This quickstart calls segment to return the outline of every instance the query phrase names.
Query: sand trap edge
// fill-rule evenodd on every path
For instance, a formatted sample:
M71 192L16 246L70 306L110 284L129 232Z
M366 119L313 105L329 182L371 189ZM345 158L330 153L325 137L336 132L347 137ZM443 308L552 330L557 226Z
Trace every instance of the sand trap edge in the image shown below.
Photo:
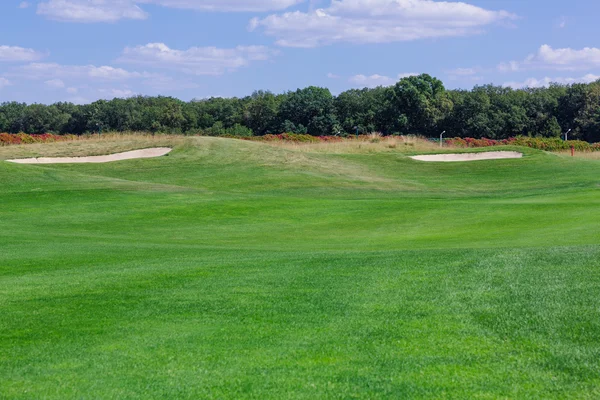
M173 149L169 148L147 148L149 149L144 149L125 152L108 155L99 156L77 157L46 157L22 159L6 160L8 162L22 164L64 164L87 163L104 163L128 160L137 159L154 158L164 156L170 153Z
M427 155L413 156L409 158L419 161L430 162L463 162L487 160L512 159L519 159L523 157L523 153L508 151L496 151L492 152L470 153L446 154Z

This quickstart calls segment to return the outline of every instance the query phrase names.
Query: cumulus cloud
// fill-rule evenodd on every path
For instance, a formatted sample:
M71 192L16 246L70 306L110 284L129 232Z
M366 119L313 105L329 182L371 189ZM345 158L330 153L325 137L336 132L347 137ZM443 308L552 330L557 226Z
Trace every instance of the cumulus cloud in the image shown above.
M146 19L149 15L133 2L120 0L49 0L49 1L38 4L37 13L51 19L62 21L79 22L115 22L121 19Z
M115 22L122 19L129 19L138 20L148 18L148 13L139 5L148 4L154 4L166 7L204 11L249 12L258 12L282 10L306 0L46 0L38 4L37 13L51 19L70 22Z
M578 78L568 77L558 77L554 78L546 77L540 79L534 78L529 78L524 81L520 82L506 82L503 86L507 87L511 87L516 89L527 88L533 88L548 87L551 83L564 84L585 83L589 83L594 82L600 79L600 75L588 74Z
M546 44L540 47L536 53L530 54L524 61L512 61L500 64L497 68L503 72L510 72L531 69L579 70L587 70L600 67L600 49L587 47L582 49L563 48L555 49Z
M139 3L152 3L167 7L198 10L203 11L217 11L240 12L261 12L278 10L282 10L305 1L306 0L133 0Z
M40 59L44 57L44 54L36 51L32 49L15 46L0 45L0 62L4 61L7 62L24 62L35 61Z
M186 50L171 49L163 43L150 43L145 45L125 48L118 62L147 66L156 68L173 69L195 75L220 75L226 72L234 71L251 63L270 59L276 53L264 46L239 46L235 48L226 49L213 47L193 47Z
M20 67L12 73L29 79L48 79L51 81L55 81L63 79L76 79L81 78L105 81L115 81L142 78L149 78L155 76L155 74L144 72L128 71L121 68L117 68L110 66L78 65L63 65L56 63L31 63Z
M472 35L482 33L485 27L491 24L516 18L514 14L504 11L493 11L462 2L453 2L426 0L332 0L329 7L306 12L298 11L271 15L264 18L254 18L249 25L249 31L260 29L270 36L276 37L278 45L293 47L316 47L340 42L361 43L383 43L416 40L420 39Z
M15 78L21 81L37 81L49 88L57 91L62 90L71 96L70 101L81 103L86 103L88 99L123 97L130 97L139 93L156 94L171 93L175 91L197 87L196 83L153 72L129 70L111 66L79 65L64 65L56 63L31 63L9 69L5 74L7 78Z

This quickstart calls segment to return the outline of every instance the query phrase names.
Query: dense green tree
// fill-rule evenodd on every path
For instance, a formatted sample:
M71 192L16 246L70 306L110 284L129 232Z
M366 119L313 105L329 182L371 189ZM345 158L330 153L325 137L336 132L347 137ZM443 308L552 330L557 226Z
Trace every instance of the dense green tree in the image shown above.
M442 128L438 124L445 119L452 109L453 105L448 95L442 82L438 79L434 78L427 74L420 74L422 75L403 78L394 86L394 99L397 112L406 117L400 122L404 122L404 126L397 126L401 131L409 133L419 133L428 135L435 134Z
M158 133L176 133L241 136L288 132L316 135L354 134L358 128L359 133L380 132L384 134L409 133L435 137L444 129L449 136L501 139L521 135L547 137L559 137L570 128L569 137L590 141L600 141L600 83L564 85L553 84L546 88L514 89L490 85L476 86L471 90L446 90L440 80L425 74L401 79L395 86L347 90L334 97L328 89L313 86L277 95L267 91L258 91L244 98L213 98L184 102L171 97L152 97L138 96L125 99L99 100L90 104L78 105L63 102L49 105L8 102L0 104L0 132L19 133L41 133L46 132L79 134L99 131L148 131Z
M27 107L27 105L23 103L13 102L7 102L0 105L0 127L2 132L17 133L23 131L22 122L25 110Z
M262 135L270 133L276 133L280 125L278 119L279 106L284 96L277 96L270 92L266 91L256 91L245 101L244 119L245 125L251 129L257 135Z
M579 138L592 142L596 142L600 141L600 81L598 81L586 86L583 92L582 101L575 115L574 124L578 133Z
M299 89L295 92L288 93L285 99L281 103L279 111L279 117L283 124L289 127L296 126L296 132L299 132L298 127L306 128L308 133L314 136L333 134L337 126L337 118L335 114L334 101L333 97L328 89L312 86L304 89Z

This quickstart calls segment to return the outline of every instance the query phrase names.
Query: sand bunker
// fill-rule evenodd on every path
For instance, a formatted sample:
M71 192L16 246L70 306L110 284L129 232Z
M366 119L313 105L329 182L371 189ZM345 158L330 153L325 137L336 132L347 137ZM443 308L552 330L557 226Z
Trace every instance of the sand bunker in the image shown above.
M497 151L493 152L470 153L452 154L425 155L410 157L415 160L430 162L459 162L472 161L485 160L508 159L513 159L522 158L523 154L518 152L504 151Z
M30 158L26 159L6 160L9 162L24 164L60 164L83 163L104 163L135 159L152 158L164 156L173 150L169 148L151 148L139 150L131 151L109 155L100 156L78 157L63 157L47 158L43 157L39 158Z

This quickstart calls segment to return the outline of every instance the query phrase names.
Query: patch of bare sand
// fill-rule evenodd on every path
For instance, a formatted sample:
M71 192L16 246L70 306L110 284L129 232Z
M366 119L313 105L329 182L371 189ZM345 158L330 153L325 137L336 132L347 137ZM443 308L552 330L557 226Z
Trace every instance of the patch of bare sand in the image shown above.
M75 157L47 157L7 160L9 162L23 164L62 164L85 163L104 163L127 160L138 159L161 157L171 152L172 148L151 148L147 149L137 150L101 156Z
M420 161L431 162L460 162L484 160L509 159L515 159L522 158L523 154L518 152L504 151L498 151L496 152L466 153L456 154L447 154L429 155L413 156L412 159Z

